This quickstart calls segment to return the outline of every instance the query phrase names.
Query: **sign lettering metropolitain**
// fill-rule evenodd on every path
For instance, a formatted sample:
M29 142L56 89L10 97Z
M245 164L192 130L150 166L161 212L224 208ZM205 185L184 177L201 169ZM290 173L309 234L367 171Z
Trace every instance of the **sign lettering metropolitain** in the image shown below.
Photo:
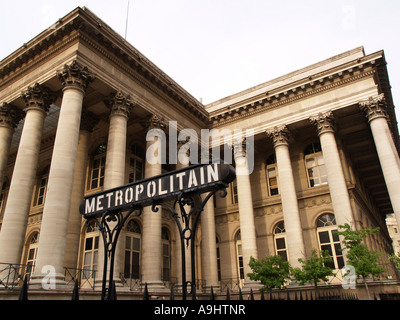
M202 193L209 191L217 187L227 185L234 180L236 176L235 170L230 164L216 163L195 165L132 183L122 186L97 193L92 195L86 196L80 207L80 213L86 218L98 216L107 211L123 210L133 206L148 206L160 201L165 201L170 200L183 192L190 192L194 191Z

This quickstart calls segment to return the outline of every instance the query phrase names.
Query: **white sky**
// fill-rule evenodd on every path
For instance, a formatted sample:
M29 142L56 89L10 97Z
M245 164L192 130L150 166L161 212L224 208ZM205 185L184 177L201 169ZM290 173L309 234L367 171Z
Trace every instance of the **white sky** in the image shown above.
M395 103L400 109L400 46L399 42L400 20L400 0L394 0L225 0L130 0L127 40L148 58L196 98L206 104L362 45L368 54L384 49ZM20 0L8 1L0 0L0 40L0 61L78 6L86 6L121 35L125 37L125 26L128 0L62 0Z

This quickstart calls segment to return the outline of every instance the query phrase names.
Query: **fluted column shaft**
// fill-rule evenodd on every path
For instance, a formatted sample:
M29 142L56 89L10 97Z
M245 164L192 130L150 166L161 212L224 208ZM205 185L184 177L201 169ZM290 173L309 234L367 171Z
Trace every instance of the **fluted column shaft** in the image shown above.
M76 161L74 173L72 193L71 196L71 201L66 240L66 249L64 262L64 266L70 268L76 268L78 255L79 244L81 229L82 217L78 210L79 206L83 200L85 187L88 155L89 141L91 133L97 121L94 115L84 110L82 114L81 127L79 134L79 139L78 143Z
M127 123L131 111L134 105L129 95L126 95L120 91L115 94L113 94L107 102L107 104L110 110L110 120L106 158L105 169L104 184L103 188L106 190L124 185L125 181L126 146L127 138ZM124 242L122 239L118 239L117 244L114 261L113 277L117 282L120 277L121 267L122 267ZM102 279L103 274L104 248L104 242L100 240L99 245L98 270L97 275ZM111 222L108 224L111 228L115 227L115 223ZM110 264L108 264L108 268L110 268Z
M24 243L29 210L31 202L33 189L35 184L42 133L46 112L53 101L53 98L47 89L39 84L35 84L34 86L29 88L22 96L26 104L26 115L16 159L4 216L2 228L0 235L0 261L4 263L10 263L17 264L21 262L21 256Z
M298 261L299 258L304 259L305 255L305 249L300 218L298 204L293 175L288 143L289 137L289 132L285 125L284 126L267 131L267 134L272 138L275 150L279 180L280 187L280 193L286 233L287 246L288 250L289 260L292 266L295 267L301 266Z
M316 126L319 136L326 169L329 189L336 220L338 225L343 225L346 223L354 227L354 220L348 191L342 165L340 159L339 151L337 147L334 131L335 129L335 121L332 112L329 112L310 118L310 121Z
M247 157L245 147L245 140L235 142L234 154L236 173L238 203L240 226L242 248L245 279L245 285L250 282L247 274L251 272L251 269L248 264L251 257L258 259L258 253L256 239L256 231L254 217L253 205L250 180L250 173L249 173Z
M142 253L142 279L143 283L147 283L150 291L164 288L163 287L162 282L162 243L161 239L162 217L161 207L158 212L153 212L150 206L144 208L142 215L143 216ZM145 173L144 174L145 178L149 178L158 175L162 173L161 140L159 136L155 136L153 140L147 141L146 146L146 151L158 149L158 152L152 153L152 160L149 159L149 154L146 153ZM150 120L148 124L148 132L151 130L161 130L160 133L164 130L166 126L163 119L161 119L154 115Z
M86 67L83 67L74 60L71 65L65 66L63 71L57 74L63 85L63 95L49 175L46 199L44 207L42 224L39 242L35 271L33 276L34 280L43 278L47 273L42 274L42 268L49 265L53 267L56 275L56 279L62 281L64 277L64 263L68 222L70 209L73 180L79 135L83 100L85 91L88 84L95 78L88 71Z
M208 201L204 208L203 212L201 214L201 231L202 239L201 243L202 263L202 276L204 280L205 278L207 288L214 287L214 288L218 286L218 267L217 258L216 235L215 222L214 209L213 198L211 197ZM201 197L205 198L206 194Z
M388 124L387 105L383 94L360 103L360 107L365 113L368 119L382 170L395 216L400 227L400 165L399 156Z

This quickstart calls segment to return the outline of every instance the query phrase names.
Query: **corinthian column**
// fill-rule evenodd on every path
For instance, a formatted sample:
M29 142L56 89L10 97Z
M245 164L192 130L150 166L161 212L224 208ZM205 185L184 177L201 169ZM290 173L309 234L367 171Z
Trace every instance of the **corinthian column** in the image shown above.
M88 153L90 135L98 121L95 115L89 112L84 109L82 113L77 152L75 168L74 172L73 185L68 225L68 229L66 239L66 247L64 263L64 267L71 268L76 268L79 248L79 242L81 229L82 217L77 209L83 200L85 187Z
M253 205L249 172L246 145L246 139L240 140L235 140L234 151L235 168L237 174L236 178L237 184L238 204L241 236L243 257L245 280L245 287L252 283L246 274L251 273L251 269L248 264L251 257L258 259L258 253L256 239L256 231L254 218Z
M166 288L162 284L162 247L161 236L162 220L161 209L157 212L153 212L151 207L145 207L143 211L143 233L142 238L143 242L142 251L142 282L148 284L148 290L153 291ZM153 115L148 123L148 136L150 131L156 135L153 135L153 140L147 142L146 149L145 178L149 178L158 175L162 173L162 156L161 152L163 143L162 139L166 125L163 119L155 115Z
M45 203L35 270L32 280L39 281L43 276L47 275L47 269L43 275L42 270L43 266L53 266L56 277L56 281L62 282L64 275L64 263L66 243L66 239L75 165L76 160L82 109L83 98L87 87L90 82L94 80L94 76L88 71L87 67L83 67L78 62L74 61L69 65L65 65L63 70L57 74L63 86L63 95L53 151Z
M11 263L16 264L20 263L22 250L24 243L28 215L35 181L45 115L51 103L54 101L54 97L47 88L36 83L33 87L29 87L22 95L26 106L26 115L16 159L3 221L2 229L0 233L0 261L4 263Z
M334 131L335 133L335 120L332 112L327 112L310 118L310 121L316 126L320 141L326 169L330 194L337 224L340 225L349 224L350 226L354 226L354 222L349 195L337 146Z
M104 183L104 190L109 189L123 185L125 182L126 145L127 127L127 122L131 111L134 105L129 96L124 94L119 90L117 93L112 95L106 103L110 110L110 121L108 139ZM118 240L115 256L113 277L117 282L119 284L120 273L123 259L123 249L124 241ZM104 265L104 245L103 241L100 241L99 246L98 271L97 273L98 277L102 278ZM113 223L108 224L112 228L116 225ZM108 264L108 268L110 268L110 264Z
M391 202L398 223L400 226L400 165L399 156L388 124L387 105L383 94L382 94L360 103L360 107L365 113L368 119L382 170Z
M289 138L289 131L286 126L280 126L267 131L267 135L272 139L274 145L280 186L281 186L280 191L285 226L289 260L292 266L295 267L299 266L298 258L304 259L305 255L305 249L299 212L298 203L295 187L289 151L289 146L288 142Z
M26 114L20 109L10 104L5 103L0 106L0 188L2 184L9 154L12 138L14 131L20 121Z

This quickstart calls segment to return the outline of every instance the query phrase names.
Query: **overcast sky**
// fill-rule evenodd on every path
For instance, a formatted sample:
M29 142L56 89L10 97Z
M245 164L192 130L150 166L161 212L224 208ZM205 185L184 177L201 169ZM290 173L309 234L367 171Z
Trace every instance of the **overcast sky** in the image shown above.
M357 47L363 45L367 54L381 50L385 51L395 104L400 109L400 46L399 42L400 20L400 0L392 0L216 0L62 0L21 0L7 1L1 0L0 34L1 38L0 61L78 6L86 6L121 35L148 58L196 98L206 104ZM125 32L128 2L129 6L127 35Z

